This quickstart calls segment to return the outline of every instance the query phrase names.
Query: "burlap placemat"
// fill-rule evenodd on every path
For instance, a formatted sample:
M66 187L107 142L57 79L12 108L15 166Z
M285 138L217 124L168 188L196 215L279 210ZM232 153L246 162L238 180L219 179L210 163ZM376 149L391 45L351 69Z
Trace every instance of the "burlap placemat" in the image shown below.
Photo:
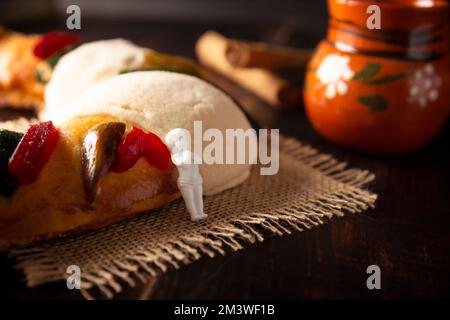
M240 186L205 199L205 211L210 218L197 224L190 221L182 199L163 208L88 234L54 240L14 249L11 254L17 259L17 266L25 272L28 287L32 287L51 281L62 280L67 277L66 270L69 265L78 265L82 272L82 294L87 298L92 298L92 292L100 292L110 299L127 284L133 286L137 280L147 281L159 272L164 272L172 268L177 269L206 255L212 257L218 254L224 255L228 249L235 250L243 249L244 245L263 240L264 230L280 236L296 230L301 231L312 228L335 216L342 216L345 212L358 213L374 205L377 196L364 188L375 176L367 171L346 168L346 163L339 162L329 155L320 154L316 150L293 139L282 138L280 142L280 170L276 176L261 176L256 165L249 179Z

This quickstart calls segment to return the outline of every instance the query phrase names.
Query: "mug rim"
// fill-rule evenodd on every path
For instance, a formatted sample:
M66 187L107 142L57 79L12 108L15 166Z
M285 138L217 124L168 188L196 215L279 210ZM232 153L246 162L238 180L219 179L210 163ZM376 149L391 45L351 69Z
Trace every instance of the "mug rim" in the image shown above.
M360 6L375 5L379 5L382 7L392 9L408 9L408 8L416 10L425 10L444 9L448 9L450 5L449 1L443 0L432 0L431 5L424 5L429 1L425 0L416 0L411 3L407 3L403 0L395 0L392 2L378 2L367 0L328 0L329 3L333 3L341 5L347 5L356 7ZM420 3L424 3L421 6Z

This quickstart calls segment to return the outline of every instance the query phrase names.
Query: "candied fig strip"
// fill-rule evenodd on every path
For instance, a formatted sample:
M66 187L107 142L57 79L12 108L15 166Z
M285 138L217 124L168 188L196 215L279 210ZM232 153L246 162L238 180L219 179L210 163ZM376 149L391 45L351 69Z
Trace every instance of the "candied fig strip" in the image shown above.
M121 141L126 127L124 123L118 122L106 122L98 125L90 129L86 135L83 142L81 156L82 174L85 192L87 201L90 203L94 201L97 193L97 188L99 180L108 172L115 159L117 148Z

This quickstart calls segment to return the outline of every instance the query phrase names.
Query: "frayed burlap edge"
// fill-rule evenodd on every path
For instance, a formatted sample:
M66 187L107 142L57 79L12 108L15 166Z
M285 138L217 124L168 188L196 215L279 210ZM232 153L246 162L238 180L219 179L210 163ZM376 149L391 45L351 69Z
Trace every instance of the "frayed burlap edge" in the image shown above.
M268 212L252 212L220 221L213 225L195 226L193 232L168 237L169 239L138 250L136 254L116 257L104 264L91 266L89 270L83 272L81 294L88 299L92 299L91 290L96 288L109 299L121 291L124 283L134 287L137 280L145 282L159 272L165 272L171 268L177 269L204 256L213 257L217 254L225 255L227 248L236 251L244 248L244 244L264 241L263 233L266 229L270 234L281 235L289 234L293 231L303 231L319 225L335 216L343 216L345 212L357 213L374 206L377 195L363 188L376 177L367 170L347 169L347 163L338 161L329 155L319 153L317 150L292 138L282 138L280 142L281 157L289 162L296 162L316 172L324 182L329 181L336 183L335 190L321 194L320 189L313 191L314 194L299 198L295 204L288 207L281 206ZM72 240L61 240L12 249L11 254L17 261L17 267L24 270L28 286L32 287L51 281L64 280L67 275L64 260L54 256L60 253L55 247L73 247L84 240L75 238L75 245L66 244ZM121 223L121 224L136 223L138 217ZM113 235L120 234L120 227Z

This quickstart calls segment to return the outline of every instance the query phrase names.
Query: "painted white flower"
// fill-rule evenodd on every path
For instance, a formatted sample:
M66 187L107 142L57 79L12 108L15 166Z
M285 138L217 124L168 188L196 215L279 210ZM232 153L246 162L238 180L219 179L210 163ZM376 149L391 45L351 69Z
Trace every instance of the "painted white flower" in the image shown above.
M434 68L432 64L427 64L422 68L413 73L413 74L410 78L409 97L409 101L414 103L418 103L420 107L425 108L429 103L437 100L439 96L439 88L442 84L442 80L440 76L435 73Z
M346 56L342 56L338 54L331 54L327 55L318 68L316 73L318 78L322 84L326 85L325 96L327 99L331 99L337 95L342 95L346 94L348 90L348 86L344 80L350 80L354 76L354 72L350 69L349 64L350 59Z

